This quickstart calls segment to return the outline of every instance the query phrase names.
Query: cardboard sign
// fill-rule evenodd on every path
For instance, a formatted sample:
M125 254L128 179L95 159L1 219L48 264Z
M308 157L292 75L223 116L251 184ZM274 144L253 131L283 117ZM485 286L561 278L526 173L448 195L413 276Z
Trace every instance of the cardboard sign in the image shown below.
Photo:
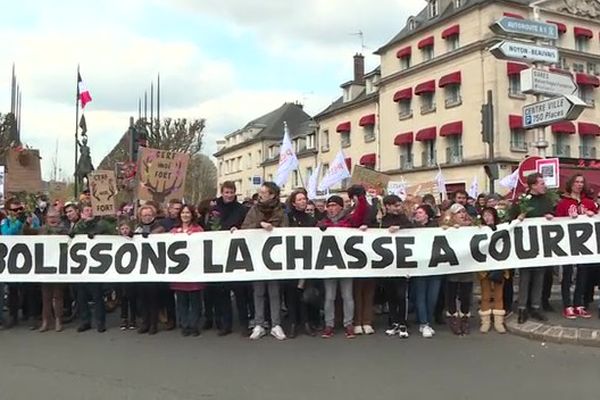
M93 171L89 176L90 197L92 202L93 212L93 216L100 216L115 215L116 213L115 197L117 193L116 177L113 171L106 170Z
M140 147L137 175L139 181L137 194L138 200L150 201L151 200L163 204L167 202L171 199L181 199L184 194L184 187L189 159L189 154L185 153Z
M437 184L435 181L428 181L417 184L407 185L406 193L414 196L418 196L422 197L426 194L432 194L435 196L439 195L439 192Z
M363 185L367 191L376 191L378 195L384 194L387 189L390 180L390 176L358 165L354 165L351 178L351 185L358 184Z

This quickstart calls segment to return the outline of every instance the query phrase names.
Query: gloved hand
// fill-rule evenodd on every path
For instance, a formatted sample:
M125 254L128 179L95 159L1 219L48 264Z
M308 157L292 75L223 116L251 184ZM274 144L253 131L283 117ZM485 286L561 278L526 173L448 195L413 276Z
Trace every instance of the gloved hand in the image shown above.
M95 234L93 233L88 233L88 235L87 235L89 239L94 239Z
M75 234L71 232L68 233L69 238L73 239L75 236Z
M144 232L141 234L143 238L147 239L149 237L149 233L148 232Z

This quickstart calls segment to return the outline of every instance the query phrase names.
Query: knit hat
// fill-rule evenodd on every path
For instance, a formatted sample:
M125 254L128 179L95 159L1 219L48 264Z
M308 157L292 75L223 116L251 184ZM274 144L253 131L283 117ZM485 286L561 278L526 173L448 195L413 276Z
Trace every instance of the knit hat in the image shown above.
M344 207L344 203L343 198L337 195L331 195L327 200L327 204L332 203L334 203L338 205L343 208Z
M465 210L465 207L462 205L458 203L454 203L450 208L449 210L451 214L456 214L460 212Z

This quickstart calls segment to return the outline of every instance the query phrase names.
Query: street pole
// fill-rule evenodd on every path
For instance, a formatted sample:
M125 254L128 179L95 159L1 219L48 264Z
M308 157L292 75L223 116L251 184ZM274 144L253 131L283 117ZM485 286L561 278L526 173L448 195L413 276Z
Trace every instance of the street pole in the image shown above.
M79 64L77 68L76 87L76 107L75 130L75 146L74 153L75 157L74 162L74 198L76 202L78 198L78 186L77 175L78 153L78 149L79 143L78 145L79 113Z
M546 150L549 145L548 141L546 139L546 127L544 126L537 129L537 139L534 145L537 149L538 156L545 158L547 153ZM533 20L539 22L541 21L540 13L539 8L539 4L546 2L548 0L541 0L530 4L532 10L533 16ZM543 96L539 94L535 94L536 102L543 100ZM542 45L543 41L539 38L535 40L536 45ZM544 67L539 63L536 62L532 64L536 68Z

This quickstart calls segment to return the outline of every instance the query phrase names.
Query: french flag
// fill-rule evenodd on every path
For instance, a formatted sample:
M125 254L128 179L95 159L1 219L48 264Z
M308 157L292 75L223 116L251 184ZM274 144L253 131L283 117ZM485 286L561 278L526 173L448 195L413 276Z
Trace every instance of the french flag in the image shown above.
M78 71L78 97L81 103L81 108L84 109L87 103L91 102L92 100L90 93L85 86L82 80L80 73Z

